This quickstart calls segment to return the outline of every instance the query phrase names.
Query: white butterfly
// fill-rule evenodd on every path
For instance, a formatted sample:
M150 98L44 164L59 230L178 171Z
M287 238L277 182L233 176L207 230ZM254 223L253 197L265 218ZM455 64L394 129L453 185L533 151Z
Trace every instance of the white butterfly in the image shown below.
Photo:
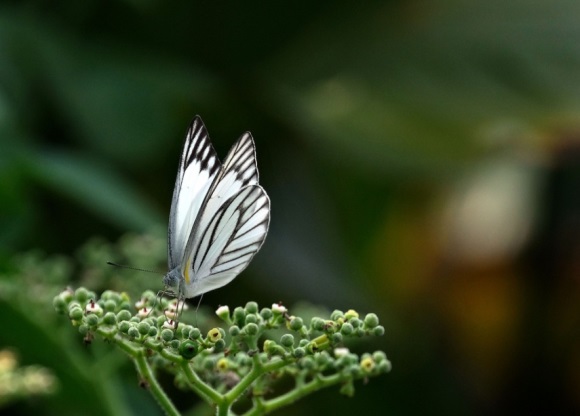
M191 298L227 284L246 268L265 240L270 222L270 201L265 191L258 183L258 175L253 138L249 132L244 133L232 147L222 166L211 143L206 129L200 117L196 116L189 127L181 157L172 200L168 231L168 260L169 272L164 276L163 283L180 299Z

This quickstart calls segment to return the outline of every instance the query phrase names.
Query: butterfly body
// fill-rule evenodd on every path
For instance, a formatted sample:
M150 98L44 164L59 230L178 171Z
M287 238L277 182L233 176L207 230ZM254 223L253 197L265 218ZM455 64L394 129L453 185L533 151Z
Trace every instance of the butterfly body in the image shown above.
M264 189L259 185L254 142L249 132L243 134L232 147L223 164L218 159L201 118L196 116L189 127L180 161L172 202L168 233L168 271L162 282L180 299L191 298L227 284L246 268L265 240L270 220L270 201Z

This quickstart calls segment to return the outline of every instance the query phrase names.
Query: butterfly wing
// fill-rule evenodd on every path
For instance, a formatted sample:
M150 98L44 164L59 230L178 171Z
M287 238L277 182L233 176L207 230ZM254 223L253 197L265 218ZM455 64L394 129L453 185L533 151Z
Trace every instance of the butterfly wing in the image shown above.
M183 258L182 271L192 267L194 272L199 269L199 258L192 262L192 257L198 249L201 242L201 235L217 212L229 199L244 187L249 185L258 184L258 173L255 152L255 147L253 139L250 133L246 131L236 142L230 150L223 165L214 178L212 183L198 212L200 217L195 225L195 229L190 233L185 252L189 253Z
M184 146L181 157L172 200L168 231L168 264L170 271L182 263L187 244L198 216L213 182L220 170L221 165L214 149L210 141L208 133L200 117L196 116L191 123L187 132Z
M200 216L194 230L190 235L182 268L185 276L185 296L189 298L224 285L230 281L246 267L265 239L269 224L270 203L267 194L258 184L258 173L255 154L255 146L251 134L248 132L243 134L233 146L208 191L200 212Z
M244 187L224 202L214 214L200 236L200 240L188 264L195 278L185 286L185 297L190 298L225 285L235 278L240 272L244 270L261 247L266 237L270 219L270 200L262 187L256 184L252 184Z

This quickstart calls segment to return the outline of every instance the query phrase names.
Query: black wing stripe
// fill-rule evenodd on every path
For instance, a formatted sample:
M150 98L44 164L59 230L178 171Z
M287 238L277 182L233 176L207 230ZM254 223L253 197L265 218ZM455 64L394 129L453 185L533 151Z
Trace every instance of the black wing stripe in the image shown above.
M258 179L257 168L255 158L255 148L251 134L246 133L240 137L240 138L233 149L231 150L226 159L228 164L224 166L224 172L234 171L237 180L241 181L243 187L244 186L254 179L256 183Z
M223 222L228 220L233 216L237 214L238 216L232 235L233 235L238 228L240 223L240 219L243 213L242 209L247 209L246 201L252 192L244 189L234 196L218 210L203 233L200 243L194 257L193 265L200 265L204 263L211 248L211 245L215 242L218 231L223 229ZM238 198L242 198L240 202L234 205L233 211L230 209L234 203ZM225 215L228 211L232 213L227 216ZM202 257L197 259L201 252ZM231 240L231 235L228 239Z
M185 171L190 165L196 161L200 161L200 171L209 170L211 176L219 168L219 164L215 163L217 159L214 155L207 157L209 153L215 153L206 129L199 117L195 117L191 125L184 150L183 159L185 165L182 171L182 178Z
M238 238L237 233L257 211L250 216L244 215L262 195L262 188L250 188L243 188L238 194L233 197L225 204L220 209L212 219L209 225L203 234L201 243L198 247L198 251L195 255L194 265L198 267L205 262L210 251L212 245L218 237L218 234L225 228L225 223L233 219L236 223L228 237L228 241L224 244L224 250L232 245ZM234 249L239 253L245 248L249 251L239 256L240 258L249 254L252 255L258 250L264 237L247 245ZM217 258L212 268L219 264L224 264L224 258L228 258L223 251ZM264 227L264 236L268 228ZM232 261L228 259L226 263ZM252 229L257 228L254 225Z
M226 256L222 255L214 264L212 267L214 267L219 264L228 263L246 256L246 255L251 254L255 252L257 247L259 247L259 244L253 242L252 246L257 246L247 250L243 253L235 253L235 258L234 255Z
M243 246L232 250L226 251L225 250L222 254L222 257L232 254L237 253L248 248L257 244L255 241L252 242Z
M236 268L242 264L247 263L255 253L251 253L251 255L246 259L241 260L243 261L239 261L226 268L222 268L230 262L220 264L216 269L219 269L214 271L217 273L218 272L220 273L228 271Z
M267 225L269 221L267 217L266 219L247 230L240 234L236 235L236 237L231 241L234 242L242 238L248 234L249 233L260 227ZM257 211L256 214L258 213Z

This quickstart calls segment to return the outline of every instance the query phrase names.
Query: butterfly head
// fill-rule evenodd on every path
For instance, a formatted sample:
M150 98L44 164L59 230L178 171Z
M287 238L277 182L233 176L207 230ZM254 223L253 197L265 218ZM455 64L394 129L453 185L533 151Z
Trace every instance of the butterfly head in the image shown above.
M180 292L180 287L181 287L180 283L183 278L179 269L180 268L174 268L167 273L163 278L163 283L165 287L172 290L176 294Z

